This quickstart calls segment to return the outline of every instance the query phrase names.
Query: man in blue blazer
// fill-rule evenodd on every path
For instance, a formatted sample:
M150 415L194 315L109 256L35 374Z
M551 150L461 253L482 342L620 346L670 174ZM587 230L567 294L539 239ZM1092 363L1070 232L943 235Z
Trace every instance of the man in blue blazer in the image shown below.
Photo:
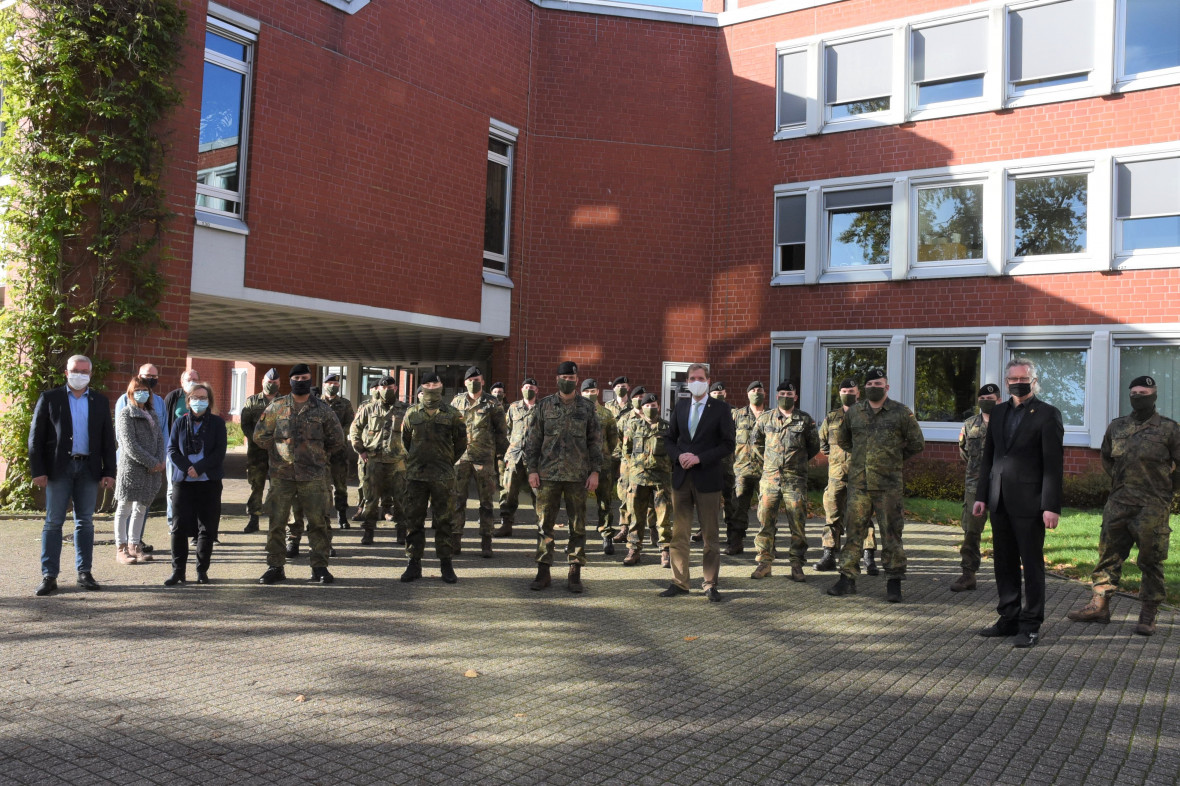
M704 364L694 363L688 367L687 384L691 397L677 400L664 444L673 466L673 529L670 547L670 559L673 576L671 585L660 594L666 598L689 593L689 540L695 508L703 539L703 588L709 601L716 602L721 600L717 587L720 562L720 551L718 539L721 495L724 482L724 460L733 455L735 447L735 427L730 407L723 401L710 398L708 370Z
M33 483L46 491L46 516L42 536L41 566L43 579L35 594L42 597L56 591L62 544L62 531L67 507L72 501L75 521L74 538L78 585L88 590L101 589L91 573L94 534L92 520L99 486L109 489L115 486L116 468L115 436L109 403L105 397L89 389L92 364L89 358L77 354L66 361L67 385L42 393L35 406L28 443L28 452Z

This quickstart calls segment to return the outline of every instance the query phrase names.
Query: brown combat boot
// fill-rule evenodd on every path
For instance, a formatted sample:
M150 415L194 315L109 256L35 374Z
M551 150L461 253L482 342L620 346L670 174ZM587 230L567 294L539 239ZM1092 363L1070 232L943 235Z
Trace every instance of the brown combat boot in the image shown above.
M512 530L513 522L508 519L502 519L500 525L492 531L492 536L497 538L508 537L512 536Z
M804 582L806 581L802 566L800 565L792 565L791 570L790 579L795 582Z
M583 587L580 576L581 568L581 564L570 564L567 578L567 588L572 593L579 593L583 592Z
M1156 631L1156 617L1159 603L1155 603L1143 602L1135 631L1136 635L1151 636Z
M641 552L630 547L622 563L625 566L631 566L638 565L641 560Z
M623 526L613 538L613 542L618 543L622 543L626 542L628 537L629 527Z
M751 579L761 579L772 575L772 563L767 561L765 562L759 562L756 568L751 575Z
M1109 623L1111 614L1107 597L1102 594L1094 593L1085 607L1067 613L1067 618L1073 621L1088 622Z
M549 587L551 582L551 570L549 564L538 564L538 571L534 580L530 585L530 589L537 591L543 590Z
M964 569L961 576L952 583L949 589L953 592L959 592L972 590L976 590L976 576L975 572Z
M493 558L492 545L492 535L485 535L481 537L481 556L484 558Z

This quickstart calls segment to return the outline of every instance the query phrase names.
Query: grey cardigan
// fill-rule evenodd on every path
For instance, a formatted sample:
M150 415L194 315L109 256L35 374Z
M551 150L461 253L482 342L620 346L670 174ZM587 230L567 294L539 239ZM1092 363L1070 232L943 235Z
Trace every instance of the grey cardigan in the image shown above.
M116 420L116 438L119 449L115 495L116 501L130 501L148 504L154 500L163 482L164 472L152 473L151 469L164 461L165 453L163 436L154 412L130 404L121 409Z

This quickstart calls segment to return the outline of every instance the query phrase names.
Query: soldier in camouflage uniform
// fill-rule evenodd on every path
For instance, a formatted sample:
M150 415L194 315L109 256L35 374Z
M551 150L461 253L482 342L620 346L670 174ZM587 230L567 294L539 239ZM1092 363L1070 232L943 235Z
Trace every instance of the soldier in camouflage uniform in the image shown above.
M362 545L373 545L381 498L388 497L398 500L398 513L404 515L406 453L402 436L403 422L407 406L397 398L397 382L392 376L386 375L379 380L375 389L379 397L362 405L351 425L349 435L350 443L365 467L365 507L362 522ZM399 518L396 525L398 543L405 543L406 523L404 518Z
M976 517L973 512L990 413L999 400L1000 389L997 385L989 383L981 387L978 392L977 401L980 411L965 421L961 429L958 440L960 456L966 466L964 503L961 521L963 540L960 548L962 573L950 586L951 591L956 592L976 589L976 575L981 563L980 541L987 519L987 511Z
M405 506L407 521L407 546L408 566L400 578L401 582L412 582L422 576L421 561L425 548L425 521L428 505L432 508L435 531L435 550L440 562L441 579L448 584L458 580L452 564L452 527L455 463L467 448L467 425L461 412L442 402L442 383L437 374L425 374L421 379L418 401L407 410L402 427L403 444L407 451Z
M347 513L348 503L348 450L332 455L330 466L334 495L334 507L337 512L339 528L346 529L350 527ZM329 374L324 381L324 392L323 401L329 405L337 416L345 435L349 433L351 425L355 417L355 410L351 401L340 395L341 386L339 375Z
M759 486L758 517L761 527L755 541L758 564L751 577L757 579L770 576L776 551L775 545L778 511L782 508L787 516L791 542L790 552L791 580L799 582L804 581L803 567L808 546L805 532L807 508L807 464L820 450L818 431L811 416L797 408L797 389L793 382L785 381L776 387L776 408L761 414L754 425L752 440L764 444L763 472Z
M345 438L338 419L329 406L311 394L311 374L307 364L296 364L290 371L291 394L277 399L267 407L254 430L254 441L269 451L269 475L271 484L269 533L267 543L267 570L260 579L260 583L269 584L285 579L284 566L286 559L283 534L292 505L299 502L306 515L311 554L312 582L331 583L334 577L327 569L330 549L328 472L329 456L345 448Z
M559 392L541 400L532 412L525 443L525 461L530 485L537 490L538 523L537 576L529 588L542 591L550 585L550 571L554 550L554 531L558 510L563 499L569 520L567 554L569 562L567 588L574 593L582 592L581 568L585 563L585 513L587 492L593 492L598 484L598 472L603 463L601 430L595 406L577 393L578 372L576 363L565 361L558 367L556 381Z
M598 486L594 493L597 513L597 530L603 541L603 555L613 555L615 550L613 540L615 534L613 506L614 481L611 474L613 469L613 455L618 449L620 440L616 419L609 409L598 401L599 389L595 379L589 378L582 382L581 387L582 396L594 404L601 428L604 462L600 470Z
M627 501L625 496L621 449L623 417L632 411L630 380L625 376L618 376L611 383L616 398L605 405L614 417L619 431L619 443L611 454L611 478L615 485L614 498L618 500L617 514L611 520L612 531L614 531L613 542L625 542L627 531Z
M754 426L758 418L765 410L765 391L761 382L754 381L747 386L747 394L749 403L746 407L733 410L736 440L735 444L733 504L727 514L727 555L738 555L744 552L744 541L749 525L749 509L761 479L763 468L764 439L760 432L755 432Z
M259 517L264 509L264 498L263 493L268 475L268 451L254 442L253 437L255 427L262 414L280 391L277 370L272 367L263 378L262 391L247 398L240 414L240 422L247 445L246 472L251 492L246 505L249 520L243 532L250 533L259 531Z
M1157 385L1153 376L1139 376L1129 383L1132 414L1114 419L1106 430L1101 448L1103 468L1111 478L1112 490L1104 507L1096 567L1092 575L1093 594L1087 606L1067 614L1070 620L1107 623L1110 618L1109 596L1119 587L1123 565L1133 545L1138 547L1137 563L1142 575L1140 592L1141 608L1135 632L1148 637L1155 632L1158 607L1167 597L1162 566L1168 555L1170 534L1169 516L1173 498L1180 489L1180 425L1156 411Z
M829 412L819 430L821 452L828 456L828 479L823 498L825 513L825 523L821 543L823 550L820 559L815 566L816 571L832 571L837 569L837 560L845 530L845 516L848 493L847 481L849 462L849 455L834 442L846 413L859 399L859 388L854 379L845 379L840 383L839 392L842 407ZM874 534L875 519L871 519L866 528L863 552L866 574L875 576L880 573L875 560L876 542Z
M655 510L662 544L670 544L672 533L672 489L671 485L672 465L664 440L669 428L668 422L660 418L659 399L653 394L646 394L640 402L642 415L631 419L622 449L629 460L629 507L635 514L635 523L629 534L629 548L622 565L631 566L640 564L649 510Z
M510 406L507 413L508 447L504 459L504 469L501 480L500 509L501 524L493 533L494 537L511 537L519 502L519 495L522 489L528 489L535 508L537 496L528 484L523 452L525 436L531 412L535 405L538 388L535 378L528 377L524 380L521 390L522 398Z
M887 579L887 601L902 602L901 582L905 575L906 559L902 544L904 521L902 504L903 462L924 450L924 437L913 413L907 406L886 397L890 386L883 371L875 368L866 375L866 401L857 403L848 410L837 434L837 445L850 453L848 482L849 494L846 511L848 530L841 557L840 578L828 591L828 595L856 594L855 579L859 572L861 552L866 530L874 513L881 524L884 568Z
M364 493L366 464L358 455L357 460L358 488L358 505L357 509L352 517L352 521L359 522L364 521L365 499ZM378 401L380 396L375 384L369 391L369 401ZM393 506L393 498L389 497L381 500L381 507L383 512Z
M468 490L471 480L475 479L479 502L479 529L481 540L481 553L484 558L492 558L493 504L497 497L497 464L507 451L508 436L504 410L498 401L483 390L483 377L478 367L470 367L465 374L466 391L455 396L450 405L464 416L467 429L467 443L465 451L456 463L456 482L454 492L454 504L453 555L461 554L461 540L466 517Z
M615 420L619 433L619 442L615 453L620 459L619 474L616 480L616 494L620 501L619 514L621 527L613 539L615 543L628 541L628 533L634 526L633 512L630 507L630 457L622 453L622 440L633 422L642 417L640 410L641 401L646 394L644 386L638 386L631 391L628 408ZM654 509L649 509L649 516L647 526L652 535L652 545L658 545L658 529L655 522Z
M489 391L490 395L498 402L506 414L509 405L507 401L504 383L498 381L493 383ZM497 462L495 479L497 499L501 495L502 489L500 483L503 476L505 467L504 458L502 454Z

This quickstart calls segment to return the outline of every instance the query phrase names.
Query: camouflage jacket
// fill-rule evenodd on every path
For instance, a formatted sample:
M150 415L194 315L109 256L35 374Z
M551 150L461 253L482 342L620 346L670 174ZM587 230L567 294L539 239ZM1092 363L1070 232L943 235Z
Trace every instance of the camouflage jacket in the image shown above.
M506 425L508 432L508 446L505 456L505 464L513 466L523 461L524 442L532 409L536 406L531 407L522 399L511 404L507 410Z
M819 436L814 421L810 415L795 408L787 415L776 407L764 412L759 416L753 429L753 439L764 442L763 478L783 475L806 479L807 474L807 464L820 450Z
M736 440L734 471L737 477L761 477L763 468L765 445L765 434L754 429L759 416L751 406L733 410Z
M835 439L846 414L842 407L828 413L819 429L820 447L821 452L828 456L828 479L836 481L846 481L848 475L849 459L848 453L836 443Z
M405 465L406 451L403 442L402 428L407 407L403 402L397 401L389 406L379 399L367 402L361 406L352 423L349 436L352 447L358 454L367 452L369 461Z
M262 414L274 399L268 399L264 393L259 392L247 398L240 413L240 423L247 442L247 455L266 453L266 449L256 444L253 437L255 428Z
M402 426L403 445L407 451L407 476L410 480L433 481L453 480L456 476L455 463L465 450L467 442L467 427L462 413L446 404L440 402L439 408L432 416L421 403L411 405L405 413Z
M298 406L291 395L275 398L262 414L253 432L254 442L269 451L269 474L273 478L301 481L310 481L326 475L329 456L345 448L345 437L338 418L329 406L313 395L303 406Z
M722 460L722 467L723 475L731 479L729 482L732 486L732 479L735 473L736 445L735 452L723 457ZM713 399L726 405L730 410L731 419L734 419L736 424L736 420L735 416L737 409L726 401L722 399Z
M603 462L601 466L603 470L611 468L613 456L619 448L620 442L620 434L615 416L606 406L594 401L602 435L602 448Z
M632 485L665 486L671 483L672 464L671 459L667 454L664 438L669 430L669 423L663 419L653 422L641 417L637 417L632 420L623 441L623 450L629 461L629 478Z
M352 423L356 415L356 411L351 401L343 396L338 395L331 398L323 397L322 400L333 410L341 424L343 431L348 435Z
M966 465L965 490L973 499L977 487L988 424L981 413L977 413L965 421L960 431L958 441L960 456Z
M479 398L472 402L465 390L454 397L450 405L462 414L467 428L467 448L457 459L478 464L494 463L507 452L508 444L508 435L504 410L496 399L485 392L480 394Z
M616 421L619 434L619 440L615 450L612 453L613 457L619 459L623 465L629 462L630 457L624 454L622 443L626 436L634 421L643 419L636 409L631 408L618 417Z
M631 398L624 401L617 398L604 405L611 413L615 417L616 421L620 419L622 415L633 408L631 404Z
M883 490L900 491L903 485L903 462L924 450L924 437L912 411L902 403L886 398L879 411L873 411L870 401L864 400L850 407L837 433L837 445L850 453L848 483L860 489L875 491Z
M1180 424L1156 412L1144 422L1140 422L1130 415L1114 419L1108 426L1101 447L1101 456L1104 469L1112 480L1111 500L1127 504L1138 505L1154 502L1170 503L1174 494L1180 490Z
M592 472L598 472L603 463L602 436L595 404L580 396L576 396L568 403L562 401L559 394L553 394L542 399L533 409L525 442L525 462L528 473L538 473L542 480L584 482Z

